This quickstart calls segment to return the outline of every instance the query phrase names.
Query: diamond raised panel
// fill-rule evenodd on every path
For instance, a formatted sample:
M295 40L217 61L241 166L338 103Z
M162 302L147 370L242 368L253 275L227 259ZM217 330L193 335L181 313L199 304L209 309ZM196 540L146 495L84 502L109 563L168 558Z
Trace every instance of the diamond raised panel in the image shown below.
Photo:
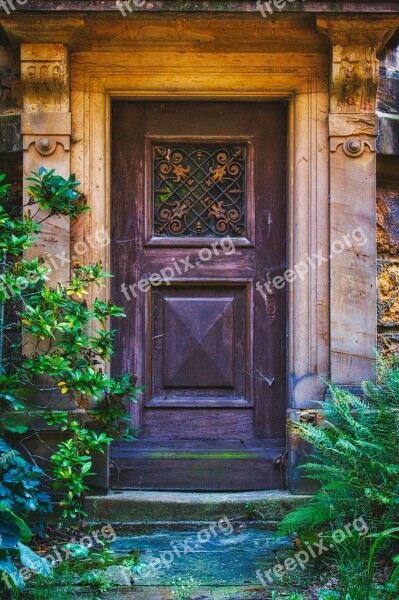
M193 406L224 405L249 405L251 401L251 389L248 373L252 353L246 317L248 309L249 288L246 283L231 284L226 282L214 283L202 281L191 283L163 285L152 292L149 301L149 310L152 315L152 326L149 330L148 345L152 376L146 387L147 402L156 406L189 404Z
M166 300L165 313L165 347L164 378L165 386L178 388L234 387L233 354L233 342L234 320L233 298L210 299L180 298Z

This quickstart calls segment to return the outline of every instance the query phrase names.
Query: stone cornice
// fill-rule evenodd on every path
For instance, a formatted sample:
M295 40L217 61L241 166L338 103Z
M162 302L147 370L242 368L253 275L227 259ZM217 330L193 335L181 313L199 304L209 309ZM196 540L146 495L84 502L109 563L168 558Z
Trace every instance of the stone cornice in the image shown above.
M238 47L243 52L325 52L328 48L328 40L315 29L313 15L295 14L278 17L278 24L275 19L262 18L260 12L249 14L197 14L184 15L180 14L140 13L129 14L125 17L120 14L109 14L53 13L46 16L42 13L13 13L1 19L1 23L13 45L18 46L23 43L34 44L53 44L62 43L72 51L89 51L93 50L137 48L141 47L151 49L164 47L205 52L236 52Z
M399 18L380 14L312 15L304 10L300 12L274 10L273 14L266 18L256 8L256 2L251 2L252 12L238 11L230 14L214 11L207 14L193 11L189 14L134 11L123 16L119 10L111 10L105 1L106 12L93 10L93 2L85 2L91 9L84 12L65 11L62 4L58 5L60 10L49 10L46 14L39 10L29 12L15 11L0 18L0 23L12 44L17 47L22 43L63 44L73 51L87 51L98 49L135 46L160 47L164 44L190 50L235 52L240 44L244 52L319 52L328 48L329 43L359 46L371 46L381 48L395 32L399 26ZM288 6L300 5L304 7L308 3L297 0ZM215 3L198 3L197 7L210 5Z
M131 1L133 12L169 12L188 13L192 12L213 13L258 12L255 0L153 0L151 2L147 2L141 7L136 7ZM390 0L386 1L375 1L371 0L361 1L345 1L337 2L314 0L308 0L304 2L298 0L294 2L286 2L285 6L274 12L283 13L331 13L335 14L344 13L399 13L399 2ZM16 11L21 13L34 12L81 12L85 13L102 12L118 12L115 0L30 0L29 5L18 5L14 2Z

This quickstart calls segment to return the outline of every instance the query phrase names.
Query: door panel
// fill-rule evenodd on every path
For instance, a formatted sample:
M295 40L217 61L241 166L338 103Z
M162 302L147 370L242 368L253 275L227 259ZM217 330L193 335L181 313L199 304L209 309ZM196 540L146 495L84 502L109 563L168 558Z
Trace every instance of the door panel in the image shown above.
M285 450L286 355L286 289L263 288L262 294L256 288L284 272L286 263L286 107L280 103L206 102L114 102L112 117L113 164L112 171L112 243L113 299L124 307L127 317L122 325L118 321L113 372L134 372L145 385L144 394L132 411L132 426L140 430L138 441L113 444L112 455L114 488L169 489L271 489L283 485L284 474L276 463Z
M150 295L151 304L150 309L155 324L149 331L147 346L150 350L148 375L147 380L149 406L187 406L198 407L247 405L250 401L249 383L242 367L249 359L246 337L248 326L246 317L248 303L246 290L244 286L208 285L204 282L198 283L158 287L158 292Z

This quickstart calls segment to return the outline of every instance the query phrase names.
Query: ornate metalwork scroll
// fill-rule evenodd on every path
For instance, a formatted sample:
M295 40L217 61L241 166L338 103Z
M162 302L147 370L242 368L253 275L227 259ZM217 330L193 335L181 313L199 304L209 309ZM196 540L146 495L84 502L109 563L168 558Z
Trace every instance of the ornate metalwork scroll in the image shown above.
M153 146L154 187L154 232L156 236L173 237L210 237L225 236L240 237L245 234L245 189L246 149L245 145L221 146L180 145L182 146Z

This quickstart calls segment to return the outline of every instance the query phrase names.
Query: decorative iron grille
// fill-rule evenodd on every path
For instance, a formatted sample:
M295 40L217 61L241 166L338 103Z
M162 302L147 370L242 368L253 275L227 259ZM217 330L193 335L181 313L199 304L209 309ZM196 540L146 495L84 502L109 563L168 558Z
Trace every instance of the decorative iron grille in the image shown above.
M153 151L154 183L154 232L156 236L173 237L212 237L223 236L242 237L245 232L245 189L246 145L226 147L216 146L182 145L180 146L154 146Z

